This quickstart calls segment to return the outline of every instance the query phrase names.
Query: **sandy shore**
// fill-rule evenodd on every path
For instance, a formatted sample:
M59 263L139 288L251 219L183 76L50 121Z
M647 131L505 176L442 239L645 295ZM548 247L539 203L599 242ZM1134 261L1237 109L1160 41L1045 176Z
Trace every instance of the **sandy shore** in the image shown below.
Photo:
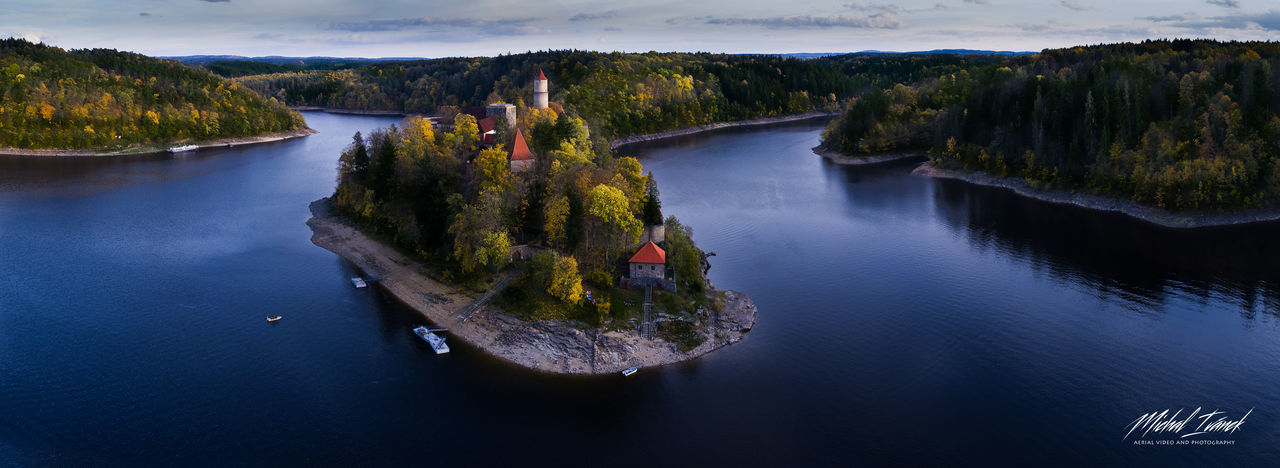
M692 359L739 340L754 326L757 310L747 295L728 290L725 311L712 314L706 342L689 352L680 352L675 345L659 339L645 341L635 330L603 332L595 329L580 329L569 323L554 321L524 322L488 305L463 322L457 317L475 298L430 278L422 267L393 249L370 238L329 212L327 197L311 204L313 217L306 222L313 231L312 242L350 261L367 274L379 276L378 285L405 304L422 314L433 325L447 328L450 339L463 341L503 360L528 368L549 373L586 375L614 373L632 366L653 367Z
M799 121L822 118L829 118L838 114L829 112L812 112L810 113L780 117L764 118L718 123L664 132L626 137L610 142L610 149L616 149L622 146L643 142L647 142L689 135L715 130L728 128L756 126Z
M912 175L962 180L973 184L1010 189L1023 196L1054 203L1068 204L1096 210L1118 212L1145 221L1169 228L1192 228L1236 225L1280 220L1280 209L1249 210L1226 212L1174 212L1139 204L1130 200L1085 193L1061 190L1034 188L1021 178L1001 177L980 172L946 169L937 167L932 163L925 163L913 170Z
M169 147L165 146L144 145L110 150L75 150L0 148L0 155L32 156L47 157L67 157L110 156L152 154L165 153ZM305 128L297 130L268 134L250 137L228 138L195 143L202 149L240 146L280 141L307 136L318 132L310 128Z
M819 146L811 148L814 153L838 165L861 166L873 165L902 160L916 158L924 158L928 156L921 152L891 153L862 156L853 156L845 155L837 151L826 149Z

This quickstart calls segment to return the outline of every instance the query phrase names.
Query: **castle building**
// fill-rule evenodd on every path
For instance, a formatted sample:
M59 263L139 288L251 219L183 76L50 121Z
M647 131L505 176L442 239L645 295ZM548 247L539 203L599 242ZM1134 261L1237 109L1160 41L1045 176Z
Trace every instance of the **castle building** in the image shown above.
M509 127L514 128L517 123L516 107L512 104L500 103L490 104L485 108L485 117L495 117L501 115L505 117Z
M534 83L534 108L539 110L547 108L549 103L549 94L548 81L542 70L539 70L539 74Z
M511 172L522 172L527 171L533 168L535 161L535 156L530 150L521 132L518 128L512 143L509 155L509 166Z

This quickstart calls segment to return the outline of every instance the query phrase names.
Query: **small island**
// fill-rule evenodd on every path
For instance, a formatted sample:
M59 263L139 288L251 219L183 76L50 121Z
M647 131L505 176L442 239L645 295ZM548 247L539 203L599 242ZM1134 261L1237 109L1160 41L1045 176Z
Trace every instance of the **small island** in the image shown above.
M742 339L755 324L757 308L744 293L715 290L707 280L708 256L692 241L692 230L673 217L663 217L657 184L634 157L615 157L608 148L596 148L585 123L548 99L548 81L541 71L534 81L533 107L496 102L443 117L444 126L415 115L366 137L358 132L339 159L339 184L333 196L312 203L313 242L346 258L389 293L453 336L503 360L543 372L586 375L612 373L631 367L657 366L691 359Z
M301 115L273 99L266 99L247 88L208 71L177 62L107 49L68 50L12 38L0 40L0 154L31 156L101 156L166 152L173 146L224 147L277 141L312 134Z

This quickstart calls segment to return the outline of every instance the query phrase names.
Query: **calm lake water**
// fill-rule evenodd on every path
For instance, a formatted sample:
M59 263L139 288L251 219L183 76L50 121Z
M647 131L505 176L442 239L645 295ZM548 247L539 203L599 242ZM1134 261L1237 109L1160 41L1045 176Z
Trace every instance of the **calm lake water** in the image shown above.
M1158 228L1117 216L1031 201L1003 191L909 176L911 163L853 170L826 163L808 150L818 142L819 123L733 131L628 149L659 179L664 211L692 227L702 248L716 252L710 277L718 287L747 292L761 308L757 328L743 341L692 363L642 371L634 377L568 378L535 374L496 361L456 341L451 355L435 356L409 329L423 321L373 290L352 289L350 264L309 242L307 203L333 191L337 154L353 133L393 123L393 119L306 113L318 135L295 141L182 155L89 159L0 159L0 465L304 463L437 465L544 464L802 465L1007 463L1276 464L1280 458L1280 246L1278 225L1185 232ZM1250 415L1228 446L1135 446L1124 438L1127 424L1150 411L1200 407Z

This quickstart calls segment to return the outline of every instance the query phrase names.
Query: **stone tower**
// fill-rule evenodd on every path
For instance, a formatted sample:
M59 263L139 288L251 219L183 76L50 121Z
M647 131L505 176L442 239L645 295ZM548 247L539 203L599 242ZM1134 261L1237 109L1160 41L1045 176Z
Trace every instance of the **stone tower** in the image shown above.
M534 83L534 108L539 110L548 108L548 80L540 69L539 74Z

